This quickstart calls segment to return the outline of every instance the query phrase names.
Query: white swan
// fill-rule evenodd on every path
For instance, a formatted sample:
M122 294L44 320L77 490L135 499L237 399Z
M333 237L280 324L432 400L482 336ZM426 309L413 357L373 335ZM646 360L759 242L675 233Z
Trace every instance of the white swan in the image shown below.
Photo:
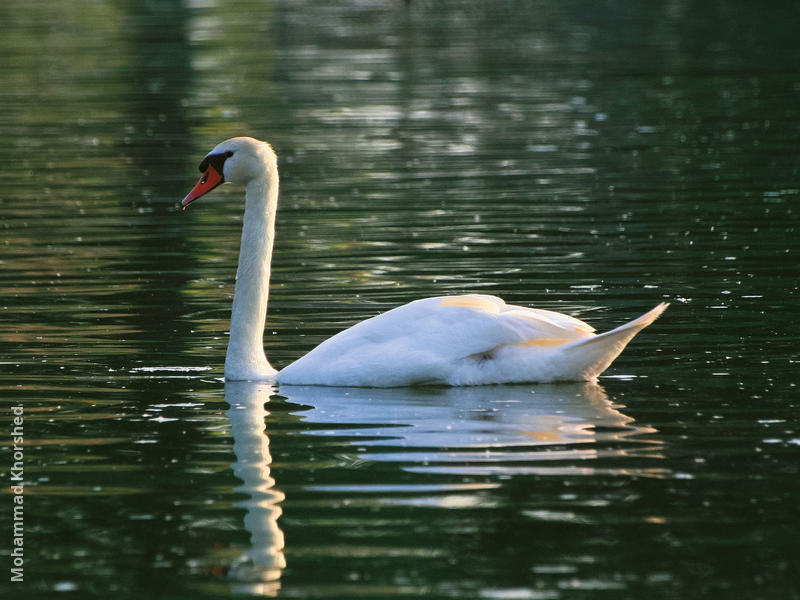
M269 144L252 138L236 137L218 144L200 163L201 179L181 203L183 208L224 182L246 185L245 213L225 368L225 380L274 380L278 383L337 386L388 387L420 384L471 385L523 382L543 382L592 380L602 373L639 331L654 321L668 306L663 302L637 319L598 336L592 327L579 320L556 312L508 305L498 297L486 295L466 295L420 299L366 320L340 332L279 372L268 363L263 347L263 332L265 323L279 181L276 155Z

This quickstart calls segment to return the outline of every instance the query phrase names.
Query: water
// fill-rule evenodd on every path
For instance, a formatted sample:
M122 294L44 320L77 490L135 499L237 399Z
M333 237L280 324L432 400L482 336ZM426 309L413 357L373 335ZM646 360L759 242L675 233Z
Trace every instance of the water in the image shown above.
M24 583L0 574L3 592L27 597L218 598L278 595L299 598L798 598L798 363L798 148L800 119L796 2L764 9L745 3L428 3L413 1L322 6L300 2L12 3L5 12L0 123L0 214L3 230L0 278L0 383L4 408L2 477L13 486L13 406L23 406L24 493L5 495L0 544L4 572L12 566L14 497L24 499ZM272 364L281 367L349 324L420 296L473 291L495 293L509 301L567 312L608 330L666 299L672 307L634 342L597 384L504 386L470 389L347 390L222 384L221 378L241 216L241 189L221 188L181 214L177 202L195 182L198 160L221 139L242 133L269 139L280 154L282 194L266 342Z

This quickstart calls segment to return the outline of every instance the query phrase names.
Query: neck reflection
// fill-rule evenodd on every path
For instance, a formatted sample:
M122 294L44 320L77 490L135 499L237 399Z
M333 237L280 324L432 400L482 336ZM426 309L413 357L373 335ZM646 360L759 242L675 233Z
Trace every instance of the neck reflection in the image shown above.
M235 491L248 494L249 498L235 504L246 509L244 525L251 537L251 546L231 566L228 576L235 580L234 591L254 595L275 596L280 588L280 578L286 563L283 551L285 539L277 521L282 513L280 504L285 498L284 494L275 488L275 481L270 474L271 457L265 423L268 412L264 407L274 389L267 384L247 382L225 382L225 397L229 407L227 414L231 424L236 461L232 466L234 473L243 483Z

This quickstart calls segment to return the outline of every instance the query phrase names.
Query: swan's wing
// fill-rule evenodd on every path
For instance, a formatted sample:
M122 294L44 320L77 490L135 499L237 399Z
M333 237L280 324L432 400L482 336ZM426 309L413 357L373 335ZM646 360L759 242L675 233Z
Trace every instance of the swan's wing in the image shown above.
M376 342L384 342L394 339L408 337L414 340L416 345L433 350L438 354L456 358L490 350L500 345L531 342L541 339L575 340L589 336L594 330L591 326L577 319L555 312L509 305L496 296L471 294L467 295L429 298L412 302L362 322L347 330Z
M463 358L490 352L500 346L512 344L542 344L561 343L592 336L593 328L579 320L559 313L508 305L498 297L485 295L458 296L429 298L412 302L357 324L325 341L307 355L281 371L277 379L286 383L318 383L330 385L374 385L377 380L382 385L403 385L428 379L436 380L439 372Z

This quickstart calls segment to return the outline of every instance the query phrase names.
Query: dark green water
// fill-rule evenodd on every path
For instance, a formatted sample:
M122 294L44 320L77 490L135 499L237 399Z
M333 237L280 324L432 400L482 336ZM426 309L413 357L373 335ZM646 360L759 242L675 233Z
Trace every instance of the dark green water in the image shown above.
M0 80L0 384L3 412L0 471L7 492L0 503L0 594L17 598L339 598L579 599L799 598L800 440L799 219L800 83L797 3L693 2L349 2L21 2L14 0L4 10ZM672 308L633 342L597 385L506 386L466 389L352 390L233 385L221 381L242 207L242 190L228 185L181 213L177 203L196 181L198 160L218 141L242 133L270 140L280 155L282 193L266 341L271 362L280 368L347 325L417 297L474 291L498 294L511 302L567 312L608 330L666 299ZM23 406L23 494L15 493L12 406ZM23 502L24 580L12 583L15 497Z

